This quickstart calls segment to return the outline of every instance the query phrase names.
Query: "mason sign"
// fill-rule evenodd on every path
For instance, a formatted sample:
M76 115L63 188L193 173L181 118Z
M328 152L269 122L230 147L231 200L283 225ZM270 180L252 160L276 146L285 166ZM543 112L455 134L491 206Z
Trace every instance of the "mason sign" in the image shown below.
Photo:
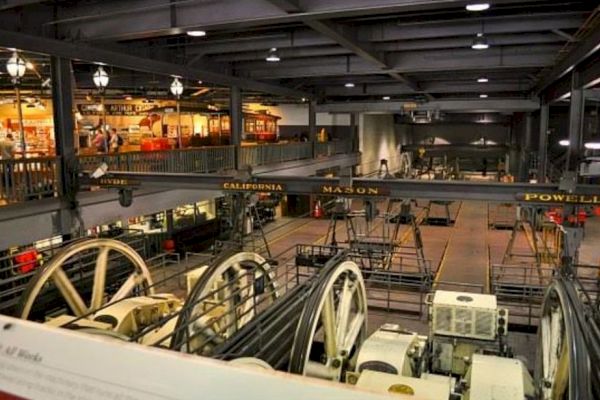
M322 194L336 195L353 196L351 195L360 196L380 196L389 194L389 190L380 187L352 186L324 185L320 187L319 193Z

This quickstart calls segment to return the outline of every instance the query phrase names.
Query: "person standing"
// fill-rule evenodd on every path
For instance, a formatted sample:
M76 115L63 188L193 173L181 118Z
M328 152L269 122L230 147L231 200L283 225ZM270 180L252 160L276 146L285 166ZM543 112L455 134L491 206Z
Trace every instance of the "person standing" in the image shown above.
M117 131L114 127L111 131L110 135L109 144L110 152L113 153L117 153L121 144L119 134L118 136Z
M107 139L105 135L101 129L98 129L96 135L94 139L94 145L99 153L103 153L107 152L108 148L107 143Z
M12 133L8 133L4 139L0 140L0 158L4 160L14 159L15 145L14 139Z
M0 141L0 160L11 160L14 158L15 148L15 142L12 133L7 133L5 138ZM11 162L4 162L2 166L2 180L0 183L0 189L5 189L1 192L5 192L7 188L12 187L12 178L13 166Z

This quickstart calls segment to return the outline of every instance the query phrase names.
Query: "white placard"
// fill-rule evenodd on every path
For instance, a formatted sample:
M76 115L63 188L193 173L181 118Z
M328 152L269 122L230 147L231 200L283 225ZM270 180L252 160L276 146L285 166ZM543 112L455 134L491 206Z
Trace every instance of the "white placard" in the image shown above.
M21 399L68 400L145 400L186 399L252 400L285 399L372 400L389 398L387 396L359 390L346 385L311 379L280 372L265 372L232 365L221 361L84 334L0 315L0 399L7 400ZM394 395L395 400L404 396Z

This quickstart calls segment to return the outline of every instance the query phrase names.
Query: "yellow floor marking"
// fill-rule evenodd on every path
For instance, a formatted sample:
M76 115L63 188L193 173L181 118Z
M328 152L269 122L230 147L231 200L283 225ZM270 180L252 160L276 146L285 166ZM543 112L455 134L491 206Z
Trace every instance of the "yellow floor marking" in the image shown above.
M445 265L446 256L450 247L451 239L452 239L452 235L451 234L447 242L437 271L434 280L433 288L436 289L438 284L439 279L442 274L444 268L446 264ZM456 226L460 215L460 212L462 208L462 202L460 202L458 208L454 226Z

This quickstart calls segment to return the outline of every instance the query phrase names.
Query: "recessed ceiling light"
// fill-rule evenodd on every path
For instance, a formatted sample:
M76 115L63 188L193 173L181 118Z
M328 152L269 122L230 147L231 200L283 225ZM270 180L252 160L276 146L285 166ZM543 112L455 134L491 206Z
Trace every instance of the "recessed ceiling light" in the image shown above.
M388 101L386 100L390 100L390 96L383 96L382 99Z
M482 77L481 77L477 79L477 82L480 83L485 83L489 82L488 78Z
M355 87L355 84L351 82L346 82L344 86L347 88L351 88Z
M201 85L203 84L203 81L202 80L198 80L198 82L197 83Z
M187 35L194 37L202 37L206 36L206 31L200 30L190 30L192 31L187 31Z
M477 12L486 10L490 8L490 4L488 3L472 3L474 4L470 4L466 5L466 9L469 11Z
M584 144L585 149L596 150L600 149L600 142L598 141L592 141Z
M559 141L559 145L562 146L566 147L570 145L570 141L567 139L563 139Z
M483 98L488 98L488 95L486 94L480 94L480 96L478 97Z

